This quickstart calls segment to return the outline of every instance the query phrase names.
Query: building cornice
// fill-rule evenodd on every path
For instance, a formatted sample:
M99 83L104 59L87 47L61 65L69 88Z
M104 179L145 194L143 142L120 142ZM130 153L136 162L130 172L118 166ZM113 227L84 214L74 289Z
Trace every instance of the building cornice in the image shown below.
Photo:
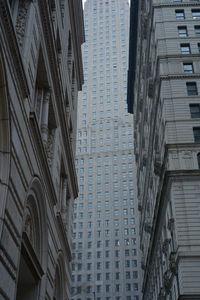
M29 90L28 86L25 72L21 56L21 54L16 36L15 30L13 24L12 17L11 19L10 9L7 1L0 0L0 18L2 23L1 28L2 31L4 36L4 43L6 43L6 47L5 48L11 53L10 58L12 58L14 67L12 72L15 72L15 77L18 81L22 91L24 99L25 98L27 98L29 94Z
M173 2L170 2L166 3L158 3L160 4L155 3L153 4L153 8L160 8L173 7L177 8L175 7L194 7L199 6L200 8L200 3L198 2L176 2L178 3Z

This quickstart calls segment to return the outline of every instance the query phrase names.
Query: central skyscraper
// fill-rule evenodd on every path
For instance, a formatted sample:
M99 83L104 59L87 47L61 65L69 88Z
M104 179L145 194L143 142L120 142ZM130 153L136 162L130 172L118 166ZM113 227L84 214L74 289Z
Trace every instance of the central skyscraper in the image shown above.
M83 55L85 83L79 101L77 148L77 170L79 182L79 198L75 201L74 220L74 226L72 292L72 300L139 300L140 289L139 284L138 237L137 226L138 222L137 213L137 202L135 190L135 171L133 151L133 118L127 114L126 100L127 84L128 49L129 27L129 7L128 0L86 0L84 14L86 42L83 47Z

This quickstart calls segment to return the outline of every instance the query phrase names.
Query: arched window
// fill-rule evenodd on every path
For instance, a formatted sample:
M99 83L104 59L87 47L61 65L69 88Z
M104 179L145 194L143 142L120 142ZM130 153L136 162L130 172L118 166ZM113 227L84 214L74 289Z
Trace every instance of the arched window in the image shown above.
M200 170L200 151L197 155L198 167Z
M47 263L45 254L47 251L47 230L45 221L46 219L46 210L45 199L38 179L36 177L31 185L26 202L24 217L21 247L21 253L18 274L17 291L16 296L16 300L33 300L45 297L41 294L42 288L42 279L43 275L46 270Z

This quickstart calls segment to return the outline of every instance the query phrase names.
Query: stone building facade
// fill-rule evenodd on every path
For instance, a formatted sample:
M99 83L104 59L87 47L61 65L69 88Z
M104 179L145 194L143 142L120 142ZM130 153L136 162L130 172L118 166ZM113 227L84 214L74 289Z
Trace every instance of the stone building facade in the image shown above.
M147 0L145 1L132 1L132 26L130 40L129 90L128 95L129 111L134 113L135 134L134 132L135 152L137 164L137 176L140 217L140 229L142 257L143 281L143 300L150 300L191 300L200 299L200 286L199 282L200 274L200 170L200 72L200 1L173 0Z
M84 40L82 9L82 0L60 1L2 0L0 4L0 299L16 299L20 300L39 299L69 299L70 277L72 214L73 199L77 197L78 191L74 160L76 129L77 93L81 89L83 81L81 46Z

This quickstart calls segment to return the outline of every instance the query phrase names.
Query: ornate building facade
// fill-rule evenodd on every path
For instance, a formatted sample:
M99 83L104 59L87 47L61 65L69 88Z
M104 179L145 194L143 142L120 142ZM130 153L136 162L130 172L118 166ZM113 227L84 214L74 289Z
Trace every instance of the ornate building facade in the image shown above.
M134 113L135 134L134 132L135 152L137 164L137 176L140 217L140 229L142 257L143 281L143 300L149 300L191 300L200 299L200 286L199 282L200 274L200 171L200 100L199 96L200 88L200 5L199 1L177 0L166 0L140 1L134 0L132 4L129 73L128 98L129 112Z
M70 277L72 215L73 199L77 197L78 191L74 160L76 132L77 94L81 89L83 81L81 46L84 40L82 5L81 0L66 1L62 0L56 1L23 1L1 0L0 5L0 299L16 299L20 300L39 299L69 299Z

